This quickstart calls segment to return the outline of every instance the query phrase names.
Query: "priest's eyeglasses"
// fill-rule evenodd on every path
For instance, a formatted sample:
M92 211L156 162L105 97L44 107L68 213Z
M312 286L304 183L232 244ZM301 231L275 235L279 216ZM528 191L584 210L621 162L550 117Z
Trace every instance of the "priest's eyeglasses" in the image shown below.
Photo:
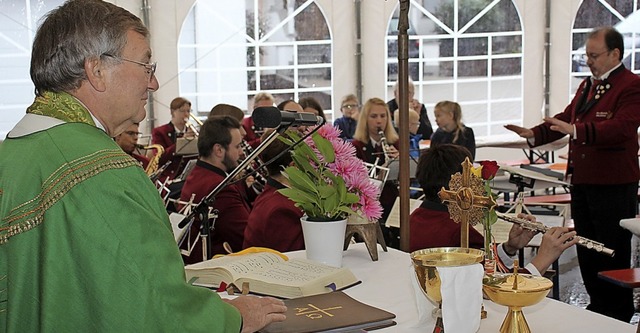
M149 77L149 81L154 76L157 66L157 62L147 63L145 63L129 59L122 57L117 56L106 53L102 55L109 57L129 62L143 66L147 70L147 74Z

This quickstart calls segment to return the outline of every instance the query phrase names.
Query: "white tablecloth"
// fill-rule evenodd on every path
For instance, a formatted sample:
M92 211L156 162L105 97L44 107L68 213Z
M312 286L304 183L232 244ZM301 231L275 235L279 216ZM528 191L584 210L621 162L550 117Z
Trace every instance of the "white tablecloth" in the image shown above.
M345 290L347 294L362 302L387 310L396 314L397 325L375 332L431 332L433 327L418 326L418 313L411 279L414 279L413 270L409 254L389 248L389 252L385 252L378 248L379 260L375 262L371 259L363 243L350 245L348 250L344 252L343 266L349 267L362 283ZM532 332L614 332L618 333L631 332L636 332L635 326L546 297L540 304L524 308L523 312ZM488 313L488 318L482 320L479 332L498 332L501 324L507 312L507 308L485 300L484 306ZM286 253L291 257L305 257L304 251Z

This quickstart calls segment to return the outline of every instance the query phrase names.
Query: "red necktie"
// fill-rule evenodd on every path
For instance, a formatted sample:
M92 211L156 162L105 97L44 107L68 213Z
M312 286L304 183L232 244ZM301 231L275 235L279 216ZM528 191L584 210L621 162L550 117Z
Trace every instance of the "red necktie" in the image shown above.
M602 80L596 79L594 79L590 89L589 92L587 100L590 101L594 96L596 91L596 87L602 82Z

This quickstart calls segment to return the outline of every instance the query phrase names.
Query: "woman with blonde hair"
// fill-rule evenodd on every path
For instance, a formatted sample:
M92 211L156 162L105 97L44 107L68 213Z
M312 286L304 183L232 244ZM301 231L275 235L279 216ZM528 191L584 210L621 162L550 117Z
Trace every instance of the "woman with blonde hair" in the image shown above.
M356 156L365 162L381 165L385 165L390 162L385 158L393 159L397 158L398 154L397 145L399 137L391 122L390 112L386 103L381 98L371 98L365 102L362 108L352 143L356 149ZM383 215L379 222L384 235L385 241L389 246L398 248L399 244L399 233L397 228L391 229L386 227L384 224L388 216L399 193L397 186L393 181L387 181L383 187L379 200L383 207ZM386 156L383 151L380 132L382 132L388 144L388 150Z
M399 155L396 147L399 137L392 124L390 112L386 103L381 98L371 98L363 105L357 125L352 143L356 148L356 156L366 162L371 163L375 163L377 158L377 163L380 165L387 163L382 148L380 131L384 134L386 141L390 148L388 152L390 158L395 158Z
M470 128L465 126L462 122L462 114L460 105L455 102L445 100L440 102L435 105L434 110L435 118L438 128L431 138L431 146L448 143L462 146L468 149L471 154L473 159L475 159L475 151L476 149L474 131Z

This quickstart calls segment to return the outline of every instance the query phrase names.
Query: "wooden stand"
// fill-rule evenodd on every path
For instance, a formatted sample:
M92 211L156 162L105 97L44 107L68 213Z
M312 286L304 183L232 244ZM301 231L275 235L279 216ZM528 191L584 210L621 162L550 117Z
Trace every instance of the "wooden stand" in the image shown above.
M387 252L386 244L380 226L377 222L370 223L361 223L347 224L344 245L344 250L347 250L351 239L356 233L363 239L372 260L377 261L378 259L377 244L380 243L384 251Z

